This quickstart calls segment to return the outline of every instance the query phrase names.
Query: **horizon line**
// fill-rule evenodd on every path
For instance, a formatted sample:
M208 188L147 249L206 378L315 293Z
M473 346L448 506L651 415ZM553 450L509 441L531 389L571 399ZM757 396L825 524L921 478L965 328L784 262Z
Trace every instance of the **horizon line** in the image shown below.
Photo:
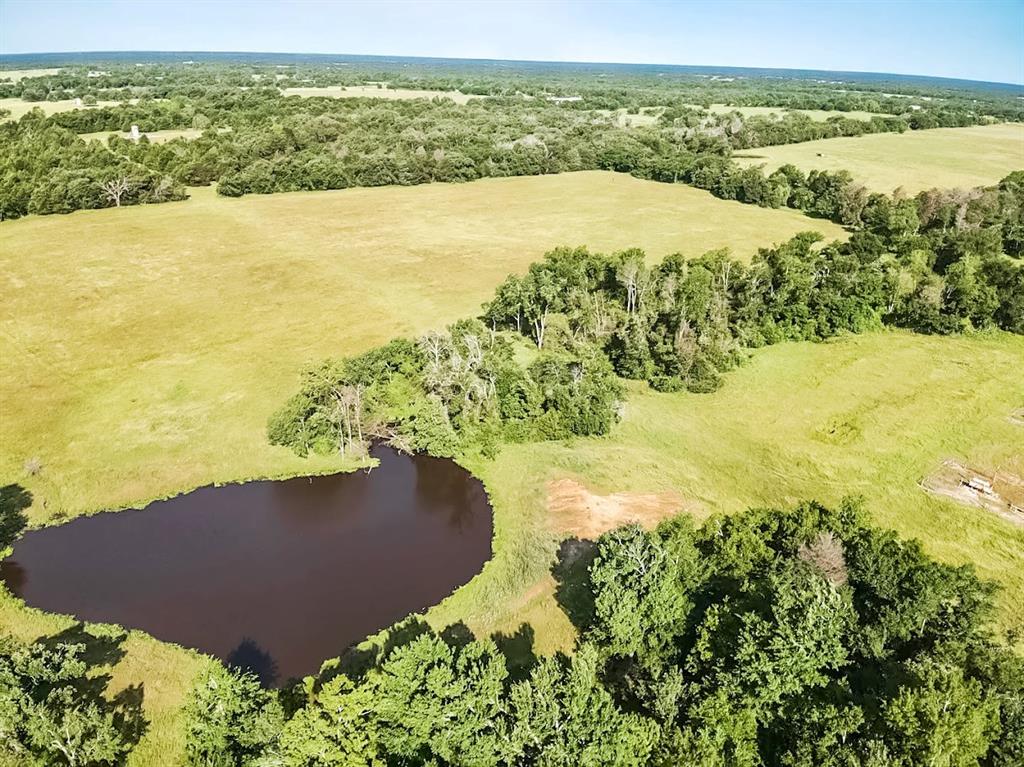
M63 55L138 54L154 53L163 54L214 54L229 55L234 54L282 56L342 56L386 59L390 58L482 62L544 64L584 64L588 65L670 67L727 70L761 70L783 72L815 72L854 75L889 75L905 78L916 78L1024 88L1024 82L1009 82L990 80L978 80L960 77L880 71L759 66L692 64L645 62L620 62L567 59L514 59L477 57L392 54L379 54L295 51L140 49L124 49L120 50L70 50L11 53L0 52L0 58Z

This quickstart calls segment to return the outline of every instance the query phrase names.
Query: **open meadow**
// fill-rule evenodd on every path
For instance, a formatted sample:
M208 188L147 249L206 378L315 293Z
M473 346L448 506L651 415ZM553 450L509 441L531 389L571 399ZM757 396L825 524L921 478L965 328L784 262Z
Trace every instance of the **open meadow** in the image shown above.
M929 188L970 187L995 183L1012 171L1024 169L1024 123L1005 123L993 125L909 131L903 134L887 133L829 139L746 150L734 154L734 159L744 166L765 165L768 173L788 162L807 172L814 169L832 171L849 170L855 180L874 191L889 193L900 187L910 195Z
M559 243L582 243L606 251L640 245L654 260L676 250L692 257L715 247L730 247L739 258L808 228L839 238L841 228L797 213L726 202L689 187L641 181L625 175L594 172L444 185L223 198L204 188L186 202L29 218L0 225L4 283L0 346L5 365L0 465L5 481L22 483L35 495L29 518L37 526L108 508L132 506L208 483L344 469L336 459L303 459L266 443L265 420L293 391L301 367L325 356L360 352L395 335L413 335L475 312L499 281ZM463 619L477 633L513 633L526 621L540 653L570 646L575 633L557 604L550 570L559 538L592 534L633 518L650 523L679 509L697 516L811 497L830 503L849 493L862 494L877 522L923 539L930 552L948 561L974 562L982 574L1003 582L1001 622L1019 627L1024 586L1024 534L991 514L924 495L916 483L942 459L952 457L1022 473L1018 431L1006 416L1024 401L1017 373L1024 346L1018 337L935 338L891 332L842 339L826 344L786 344L756 352L714 395L658 394L632 384L623 422L606 438L506 447L495 461L471 458L466 464L487 484L495 510L494 558L476 578L427 615L436 626ZM107 686L110 696L141 682L149 728L130 760L131 765L177 765L183 746L181 703L194 675L211 659L132 631ZM24 641L70 628L71 620L27 608L5 592L0 595L0 623Z
M121 102L113 101L99 101L92 107L81 106L73 99L66 99L51 101L25 101L19 98L0 98L0 111L5 110L11 113L0 119L4 121L16 121L35 108L41 109L47 116L78 109L86 109L112 106L116 106Z
M324 357L360 352L395 335L413 335L476 312L499 281L559 244L586 244L601 251L643 246L654 259L676 251L692 257L714 248L730 247L739 258L808 228L841 237L841 228L797 214L722 201L693 188L640 181L624 175L598 172L403 188L366 189L227 199L201 188L187 202L29 218L0 225L0 249L4 278L0 349L7 368L0 389L5 415L0 430L0 472L34 492L31 521L38 524L90 511L136 504L213 482L323 470L337 464L300 462L285 450L265 444L266 418L294 388L302 365ZM23 465L34 458L44 465L37 476L25 476Z
M715 114L726 114L734 112L738 112L746 117L775 115L781 117L791 113L797 113L805 115L815 121L824 122L833 117L840 117L868 121L874 116L889 116L887 115L862 111L836 111L804 109L786 109L778 107L752 106L732 106L724 104L711 104L707 110Z
M450 91L419 89L408 89L384 87L378 87L374 85L358 85L354 86L292 87L282 89L285 96L347 98L372 98L389 100L430 99L436 97L448 98L458 104L464 104L473 98L484 98L454 90Z
M756 351L749 363L727 374L723 388L712 394L656 393L643 384L631 384L623 421L605 438L506 447L497 461L474 464L471 469L484 479L496 511L496 558L481 575L433 613L438 625L461 618L478 632L514 632L523 620L534 625L539 651L570 647L574 632L554 598L555 583L548 571L552 540L572 535L589 536L631 520L651 525L680 508L698 519L757 506L786 506L809 498L833 505L845 496L861 496L875 524L921 540L930 554L947 562L974 564L981 576L1001 582L999 621L1006 627L1024 631L1024 529L984 510L927 494L918 484L946 459L956 458L983 469L1024 476L1024 426L1008 417L1024 403L1020 370L1024 339L1008 334L956 338L886 332L841 338L825 343L791 343Z

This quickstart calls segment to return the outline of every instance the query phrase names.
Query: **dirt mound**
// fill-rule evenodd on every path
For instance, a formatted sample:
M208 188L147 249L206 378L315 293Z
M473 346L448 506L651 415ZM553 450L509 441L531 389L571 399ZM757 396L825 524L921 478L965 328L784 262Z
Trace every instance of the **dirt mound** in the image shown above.
M959 502L988 510L1017 525L1024 526L1024 479L1008 472L987 472L951 459L943 462L941 468L923 480L920 485L928 492L952 498Z
M627 523L636 522L651 529L660 521L679 512L697 509L698 503L685 500L676 493L636 493L620 492L608 495L594 494L576 480L562 479L549 482L547 503L552 525L557 532L569 534L582 538L594 539L604 532Z

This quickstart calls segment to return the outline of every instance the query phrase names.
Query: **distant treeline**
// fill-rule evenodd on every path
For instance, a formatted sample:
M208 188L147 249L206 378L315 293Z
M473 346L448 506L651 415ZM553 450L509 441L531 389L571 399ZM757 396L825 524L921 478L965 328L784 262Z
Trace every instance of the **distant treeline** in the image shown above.
M1020 87L921 78L893 77L831 73L833 77L808 77L809 73L749 70L729 73L672 67L528 62L486 62L420 59L311 61L229 60L157 63L143 55L138 61L115 60L66 66L58 74L5 83L0 70L0 97L20 97L31 102L91 96L101 100L123 100L133 98L162 98L273 85L281 88L343 86L384 83L396 88L454 90L478 96L579 96L576 106L587 109L636 109L648 106L663 106L724 104L833 111L860 111L896 115L920 112L955 113L1015 120L1024 118Z
M941 126L962 126L993 119L942 98L923 108L859 121L840 114L821 122L799 113L783 113L775 117L709 113L678 95L656 99L624 88L615 91L659 108L644 121L635 116L641 106L626 104L633 116L607 113L618 106L594 93L580 101L555 104L542 93L529 97L518 91L458 105L447 99L383 101L366 98L350 99L283 97L280 87L289 83L267 73L254 80L252 71L213 68L206 69L170 68L162 80L145 68L90 77L79 71L2 86L24 92L35 81L48 84L47 98L77 93L70 83L89 83L84 99L140 97L139 102L61 112L47 118L37 112L0 128L0 219L101 207L180 199L183 186L217 183L219 192L228 195L451 181L608 168L658 180L694 183L724 196L772 206L775 198L747 189L741 194L711 182L708 175L736 177L741 171L728 160L732 150L826 138ZM188 128L205 131L200 137L163 143L133 142L117 137L90 147L73 134L127 132L133 124L146 131ZM112 82L149 82L145 89L111 92L102 85ZM419 85L445 86L433 81Z

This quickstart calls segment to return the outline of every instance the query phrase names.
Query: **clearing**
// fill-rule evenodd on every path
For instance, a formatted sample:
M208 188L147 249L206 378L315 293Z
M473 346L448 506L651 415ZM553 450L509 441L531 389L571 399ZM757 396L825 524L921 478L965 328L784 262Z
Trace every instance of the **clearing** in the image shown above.
M792 109L781 107L743 106L731 106L723 104L711 104L707 110L715 114L727 114L731 112L738 112L744 116L765 116L774 115L780 117L790 113L801 113L818 122L824 122L833 117L842 117L867 121L874 116L885 117L890 115L860 111L834 111L803 109ZM698 105L690 105L696 108L704 108Z
M41 101L29 102L16 97L10 98L0 98L0 110L9 110L10 114L0 120L7 120L16 121L33 109L38 107L48 116L53 114L80 109L91 109L110 106L117 106L122 102L114 101L99 101L93 106L79 106L74 99L69 99L53 101Z
M611 173L591 172L553 176L488 180L467 184L309 192L228 199L201 188L186 202L27 218L0 224L0 282L0 356L6 363L0 390L0 476L24 483L36 498L29 515L36 525L57 517L138 503L209 483L328 469L337 461L305 462L265 443L265 420L295 388L302 365L327 356L359 352L399 334L413 335L475 313L507 273L521 271L546 250L561 244L585 244L604 251L641 245L656 259L676 250L693 257L716 247L730 247L740 257L809 228L842 237L839 227L796 213L727 202L690 187L649 182ZM23 466L37 458L44 470L30 477Z
M910 195L929 188L970 187L995 183L1012 171L1024 169L1024 123L1006 123L962 128L945 128L827 139L816 141L744 150L733 155L735 160L745 166L765 164L768 172L790 162L803 170L849 170L855 179L873 191L889 193L901 186Z
M436 97L448 98L458 104L464 104L474 98L485 98L482 96L465 94L457 90L447 91L435 90L395 89L388 87L379 87L373 85L355 86L297 87L283 88L283 94L287 96L349 98L373 98L391 100L416 99L421 98L430 99Z
M35 77L52 76L59 74L60 68L38 68L36 69L22 69L0 70L0 80L9 80L12 82L18 82L22 79Z

